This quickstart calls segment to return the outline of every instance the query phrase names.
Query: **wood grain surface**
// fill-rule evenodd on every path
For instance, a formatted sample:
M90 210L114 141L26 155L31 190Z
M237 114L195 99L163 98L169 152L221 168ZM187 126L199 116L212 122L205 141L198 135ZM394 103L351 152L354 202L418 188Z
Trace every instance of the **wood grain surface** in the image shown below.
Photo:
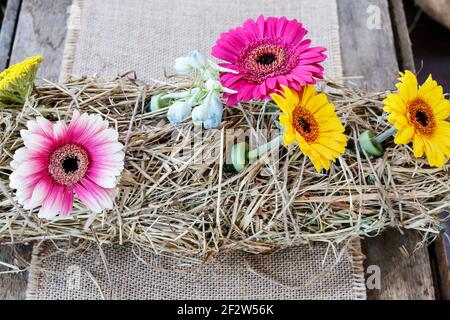
M11 63L15 63L24 59L29 56L40 54L44 56L45 58L39 70L38 77L45 78L52 81L58 81L67 30L66 25L69 14L68 9L72 2L71 0L22 0L22 4L18 21L11 58Z
M17 20L19 15L21 3L22 0L8 0L5 12L5 15L2 22L0 32L0 69L2 70L6 68L9 64L11 54L12 44L14 40L14 37L17 24Z
M346 76L363 76L362 80L354 81L360 86L372 90L378 90L393 89L398 77L399 66L390 15L390 8L387 0L356 1L352 0L338 0L339 8L341 44L344 72ZM429 257L427 249L423 247L418 250L414 250L418 240L417 234L413 232L406 232L402 234L396 230L388 230L378 237L365 239L362 244L364 253L366 255L365 266L375 265L379 267L381 272L381 290L368 290L368 299L434 299L435 295ZM380 8L381 20L380 28L367 28L368 19L373 19L372 15L376 14ZM396 27L396 30L406 30L405 26ZM397 23L405 23L405 20L398 19ZM409 36L403 33L402 37Z

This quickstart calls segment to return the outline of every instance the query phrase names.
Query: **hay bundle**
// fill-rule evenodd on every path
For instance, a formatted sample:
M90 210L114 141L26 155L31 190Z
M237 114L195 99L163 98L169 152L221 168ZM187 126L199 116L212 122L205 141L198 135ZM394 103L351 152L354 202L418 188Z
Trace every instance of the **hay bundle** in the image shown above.
M164 111L149 114L144 110L150 97L157 93L175 91L186 86L180 83L176 86L163 84L145 85L123 77L109 82L92 79L84 79L61 85L49 83L36 89L33 98L21 109L0 109L0 241L4 243L52 240L69 240L78 246L95 241L101 244L132 243L143 249L165 254L207 256L223 250L243 250L255 253L263 253L282 247L314 241L339 244L359 236L374 236L387 227L413 229L422 233L424 242L433 239L443 229L440 214L450 203L448 168L438 169L428 167L425 161L414 159L409 146L386 145L384 156L375 159L367 156L356 143L360 132L369 129L379 134L389 126L382 114L384 93L365 93L327 82L321 83L322 90L332 89L329 96L346 128L350 143L347 152L327 173L318 174L296 145L270 153L251 163L240 174L230 171L226 159L234 137L227 133L229 129L245 131L260 144L270 139L259 132L276 132L277 113L272 110L270 104L251 103L226 110L221 129L208 131L195 129L190 121L178 127L167 122ZM19 132L29 120L41 114L52 120L69 120L75 107L83 112L99 113L118 129L126 153L125 164L113 210L96 215L76 201L73 213L69 218L58 218L50 222L38 219L36 212L25 212L14 200L14 193L8 188L11 157L22 144Z

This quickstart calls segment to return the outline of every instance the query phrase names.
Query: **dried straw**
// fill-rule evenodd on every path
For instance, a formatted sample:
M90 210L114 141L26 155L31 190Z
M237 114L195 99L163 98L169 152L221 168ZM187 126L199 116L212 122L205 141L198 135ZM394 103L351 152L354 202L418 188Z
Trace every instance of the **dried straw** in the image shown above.
M430 168L423 159L414 159L410 146L397 146L388 141L383 158L369 158L356 143L360 132L368 128L378 134L389 127L381 108L386 93L367 93L328 82L321 83L322 89L327 91L347 129L349 148L327 174L318 174L296 146L281 149L278 159L266 156L251 164L240 174L229 172L224 160L230 145L225 129L257 129L275 130L276 112L260 113L261 109L270 110L270 104L251 103L227 110L221 130L198 132L189 121L179 127L168 123L163 112L153 114L146 113L144 108L153 94L177 90L184 85L162 84L144 85L126 76L108 82L95 79L83 79L63 85L48 83L35 89L35 95L23 109L0 110L0 243L10 243L52 240L68 240L79 246L93 242L100 244L117 244L132 243L142 249L164 254L182 256L193 255L205 258L220 251L243 250L254 253L264 253L287 246L317 241L334 245L346 243L357 236L375 236L387 227L414 229L423 234L423 243L435 238L443 228L440 213L450 206L448 166L442 169ZM75 107L81 111L100 114L119 130L120 138L126 149L126 168L121 177L114 209L95 216L80 203L76 202L72 216L68 218L59 218L50 222L38 219L36 211L26 212L14 201L14 192L8 188L11 156L22 144L19 132L29 120L39 115L55 120L69 120ZM203 162L196 161L197 154L182 154L182 149L195 144L201 150L214 155ZM200 133L207 135L204 139L199 138ZM264 137L258 137L259 141L264 142Z

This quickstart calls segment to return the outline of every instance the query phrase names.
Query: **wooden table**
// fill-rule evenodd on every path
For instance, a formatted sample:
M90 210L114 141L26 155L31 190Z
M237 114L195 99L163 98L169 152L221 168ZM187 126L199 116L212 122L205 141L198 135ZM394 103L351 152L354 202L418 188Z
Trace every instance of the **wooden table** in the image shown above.
M363 76L364 79L354 81L359 85L370 90L381 90L393 88L399 70L407 69L414 70L414 66L406 23L401 0L337 0L339 13L342 57L345 76ZM381 268L381 290L368 290L368 299L450 299L448 269L442 238L428 247L413 251L418 238L414 232L407 232L402 235L396 230L388 230L378 237L363 240L363 249L366 256L365 266L376 265ZM7 10L0 34L0 67L3 68L30 55L41 54L46 58L38 75L56 82L59 73L66 34L67 9L72 0L8 0ZM27 271L20 273L0 274L0 299L24 299L27 282ZM31 245L0 246L0 261L14 264L26 270L30 257ZM380 28L377 28L377 14L380 14Z

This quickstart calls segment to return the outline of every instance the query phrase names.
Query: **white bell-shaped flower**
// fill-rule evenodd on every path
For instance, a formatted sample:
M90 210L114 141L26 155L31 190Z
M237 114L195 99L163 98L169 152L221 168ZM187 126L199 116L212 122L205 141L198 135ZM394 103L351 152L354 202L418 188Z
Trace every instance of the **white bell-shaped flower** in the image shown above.
M171 123L179 124L190 115L192 109L192 105L187 101L175 101L169 108L167 115L167 117Z
M196 50L192 52L187 56L177 58L175 61L174 68L177 73L178 74L182 75L186 75L191 73L196 69L198 70L206 65L206 61L204 57L199 51Z
M222 122L223 106L221 101L217 93L213 91L211 91L206 98L203 103L193 109L192 114L192 120L195 125L202 125L206 129L210 129L219 127L220 123Z

